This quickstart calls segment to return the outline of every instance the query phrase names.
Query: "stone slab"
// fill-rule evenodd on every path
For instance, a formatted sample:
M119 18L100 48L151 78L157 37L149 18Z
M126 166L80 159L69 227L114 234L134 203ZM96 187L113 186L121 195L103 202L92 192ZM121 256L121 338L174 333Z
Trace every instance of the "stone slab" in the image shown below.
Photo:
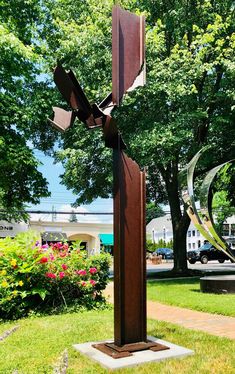
M87 356L91 359L97 362L104 367L112 370L139 365L146 363L154 362L172 358L181 358L195 353L191 350L154 337L149 336L148 339L155 342L168 346L170 349L162 351L154 352L150 350L135 352L134 351L133 356L123 358L115 359L107 355L92 347L93 344L97 344L106 342L111 342L114 340L108 340L101 342L90 342L79 344L72 345L74 348L81 353Z

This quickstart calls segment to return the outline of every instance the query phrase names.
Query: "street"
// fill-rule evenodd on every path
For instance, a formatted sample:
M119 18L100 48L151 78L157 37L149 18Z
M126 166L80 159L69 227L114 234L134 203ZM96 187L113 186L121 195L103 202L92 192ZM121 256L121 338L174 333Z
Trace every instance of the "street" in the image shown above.
M199 270L214 271L224 271L222 272L231 271L235 270L235 263L231 263L230 261L226 261L222 264L217 261L210 261L206 264L201 264L200 262L196 262L196 264L189 264L188 262L188 268L191 269ZM171 270L173 267L173 262L169 260L169 262L163 262L162 264L154 265L150 263L147 263L147 271L148 273L162 271L167 270Z

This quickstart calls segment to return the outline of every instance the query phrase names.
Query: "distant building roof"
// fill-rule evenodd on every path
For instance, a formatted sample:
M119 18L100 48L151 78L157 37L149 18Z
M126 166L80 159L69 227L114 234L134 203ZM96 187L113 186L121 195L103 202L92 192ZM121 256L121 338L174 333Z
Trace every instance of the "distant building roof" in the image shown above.
M147 232L151 233L153 231L151 230L162 231L164 227L167 230L172 230L172 223L170 214L166 214L166 215L151 220L147 226L146 225Z

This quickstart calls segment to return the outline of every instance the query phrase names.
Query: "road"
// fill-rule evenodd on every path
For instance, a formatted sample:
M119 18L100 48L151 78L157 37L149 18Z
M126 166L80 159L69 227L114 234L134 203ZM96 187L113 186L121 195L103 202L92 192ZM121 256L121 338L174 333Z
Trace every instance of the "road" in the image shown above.
M208 271L206 272L213 271L224 271L222 272L230 271L234 271L235 273L235 263L231 263L230 261L226 261L222 264L218 263L218 261L210 261L206 264L200 264L202 263L198 262L195 264L188 264L189 269L200 270ZM147 272L149 273L154 272L158 272L166 270L171 270L173 267L173 262L163 262L162 264L156 265L151 264L147 263Z
M188 267L189 269L202 270L209 272L215 272L213 271L222 272L229 272L234 271L235 274L235 263L231 263L230 261L226 261L222 264L218 263L218 261L211 261L206 264L200 264L202 263L198 262L195 264L189 264L188 262ZM170 270L173 268L173 262L169 260L167 261L169 262L163 262L162 264L154 265L150 263L147 262L147 272L148 274ZM113 277L113 271L114 270L110 269L110 277Z

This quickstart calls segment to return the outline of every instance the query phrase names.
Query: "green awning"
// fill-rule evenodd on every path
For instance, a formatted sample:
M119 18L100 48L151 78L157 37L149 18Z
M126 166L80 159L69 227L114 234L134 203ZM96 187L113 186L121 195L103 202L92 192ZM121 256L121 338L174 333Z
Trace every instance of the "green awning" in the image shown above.
M114 245L114 241L113 234L99 234L99 237L101 241L102 245L112 245L112 246Z

